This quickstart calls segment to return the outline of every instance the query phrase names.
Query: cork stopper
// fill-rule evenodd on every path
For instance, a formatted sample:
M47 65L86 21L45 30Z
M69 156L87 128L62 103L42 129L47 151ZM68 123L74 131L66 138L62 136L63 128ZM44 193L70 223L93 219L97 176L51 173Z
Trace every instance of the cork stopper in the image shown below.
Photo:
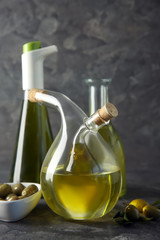
M41 101L36 99L35 96L37 92L42 93L48 93L44 90L38 89L31 89L29 92L28 97L29 101L34 102L41 102Z
M117 117L118 115L118 111L116 107L111 103L110 104L109 102L105 104L102 108L98 110L98 114L96 118L94 120L96 124L100 126L101 125L106 122L112 118Z

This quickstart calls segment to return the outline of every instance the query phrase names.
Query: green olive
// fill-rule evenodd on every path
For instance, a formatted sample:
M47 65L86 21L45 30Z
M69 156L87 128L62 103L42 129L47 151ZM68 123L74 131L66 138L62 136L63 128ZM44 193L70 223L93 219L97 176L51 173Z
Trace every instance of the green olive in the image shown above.
M26 197L24 196L20 195L22 196L18 196L18 200L24 199Z
M17 195L13 195L11 196L6 200L9 201L13 201L18 200L18 196Z
M7 201L3 198L0 198L0 201Z
M138 220L140 216L140 214L137 208L133 205L128 205L125 210L127 217L129 220L134 221Z
M147 205L143 207L143 212L144 216L148 218L152 218L156 219L160 218L160 210L159 209L155 207L150 205Z
M131 201L129 205L133 205L138 209L141 214L142 212L142 210L145 205L148 205L148 202L143 199L135 199Z
M20 196L21 195L23 190L25 187L24 185L20 183L17 183L11 186L12 190L12 192L18 196Z
M5 198L8 194L12 192L11 186L7 184L3 183L5 184L1 184L0 187L0 196L1 198Z
M22 196L27 197L31 195L32 195L38 191L38 189L36 185L32 184L30 185L23 190L22 192Z
M11 193L7 195L5 199L8 201L12 196L17 196L13 193Z

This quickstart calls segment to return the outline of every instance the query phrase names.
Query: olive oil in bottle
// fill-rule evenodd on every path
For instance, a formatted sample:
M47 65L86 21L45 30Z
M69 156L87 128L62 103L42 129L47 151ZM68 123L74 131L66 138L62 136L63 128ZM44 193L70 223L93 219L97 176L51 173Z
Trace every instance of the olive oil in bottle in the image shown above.
M44 92L37 90L31 91L30 100L35 102L35 100L54 107L59 110L61 117L61 128L46 156L42 166L40 179L42 192L44 198L49 207L56 213L64 218L71 219L84 220L98 218L103 216L110 211L114 207L118 200L121 189L121 171L117 160L111 148L106 143L98 131L102 127L107 124L109 119L118 115L117 109L110 103L105 104L103 108L100 109L88 118L79 107L63 95L53 92Z
M104 126L100 129L99 128L99 132L103 138L107 143L109 143L117 158L119 162L120 167L122 175L122 187L120 196L122 197L123 196L126 194L126 180L125 163L125 157L122 143L120 138L111 121L110 122L109 124Z
M37 41L38 42L33 42L27 43L23 45L22 64L22 84L24 92L24 101L23 99L21 114L18 132L14 156L13 163L11 171L10 181L17 182L40 182L40 172L41 166L47 152L51 145L53 140L46 106L40 105L35 102L30 102L28 99L28 93L31 88L37 88L42 89L44 88L43 77L43 61L45 57L57 51L57 48L54 46L47 47L45 48L41 48L41 43Z
M126 179L125 160L125 156L123 146L120 138L118 134L111 121L108 124L99 129L99 132L107 144L109 144L116 156L119 163L122 174L122 187L120 197L124 196L126 193ZM108 86L111 82L111 79L87 79L86 82L89 87L89 110L90 116L97 109L102 107L106 101L107 103L109 98L108 93Z
M46 181L45 180L45 169L42 169L41 180L42 178L42 188L45 189L45 199L48 203L49 207L56 213L66 218L73 218L79 220L97 218L102 216L110 211L115 205L118 200L121 186L121 176L120 169L117 167L113 168L111 165L111 171L98 173L84 173L79 174L69 173L64 172L64 166L59 166L55 172L52 184L51 188L53 189L52 193L48 192L48 187L45 188Z

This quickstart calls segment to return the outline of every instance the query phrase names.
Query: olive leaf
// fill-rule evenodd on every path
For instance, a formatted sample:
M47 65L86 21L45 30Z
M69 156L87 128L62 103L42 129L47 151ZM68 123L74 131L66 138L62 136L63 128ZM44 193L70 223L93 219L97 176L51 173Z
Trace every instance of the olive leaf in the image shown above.
M143 221L141 222L146 221L151 221L152 219L153 218L149 218L145 217L141 212L140 215L139 221Z
M132 221L128 219L127 214L125 212L123 218L125 221L125 222L130 223L132 223Z
M120 210L122 211L118 211L115 215L114 217L113 215L113 219L120 218L118 217L123 217L124 215L124 211Z
M157 206L155 207L160 208L160 199L156 201L151 205L153 206ZM159 206L158 207L158 205L159 205Z
M125 212L121 210L122 211L118 211L113 218L115 222L118 222L116 223L127 225L125 224L130 224L133 222L131 221L127 218L127 216Z

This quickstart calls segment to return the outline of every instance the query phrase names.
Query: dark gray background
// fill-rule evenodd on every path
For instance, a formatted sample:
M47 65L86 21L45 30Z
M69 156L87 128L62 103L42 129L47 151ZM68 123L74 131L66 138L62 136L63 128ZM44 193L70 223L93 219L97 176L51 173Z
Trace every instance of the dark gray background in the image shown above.
M0 0L0 7L0 119L0 162L1 172L0 181L7 181L9 177L9 172L11 165L19 117L20 113L21 101L23 94L21 87L21 57L22 45L27 42L35 40L40 40L43 46L48 46L54 44L58 46L59 50L58 55L48 58L45 63L45 88L62 92L78 104L84 111L88 112L88 89L83 80L90 77L107 78L113 79L109 89L110 99L119 109L119 116L114 122L123 142L126 155L127 178L128 182L144 184L148 186L158 187L160 182L159 173L160 149L160 81L160 23L159 19L160 13L160 0L154 0L51 0Z

